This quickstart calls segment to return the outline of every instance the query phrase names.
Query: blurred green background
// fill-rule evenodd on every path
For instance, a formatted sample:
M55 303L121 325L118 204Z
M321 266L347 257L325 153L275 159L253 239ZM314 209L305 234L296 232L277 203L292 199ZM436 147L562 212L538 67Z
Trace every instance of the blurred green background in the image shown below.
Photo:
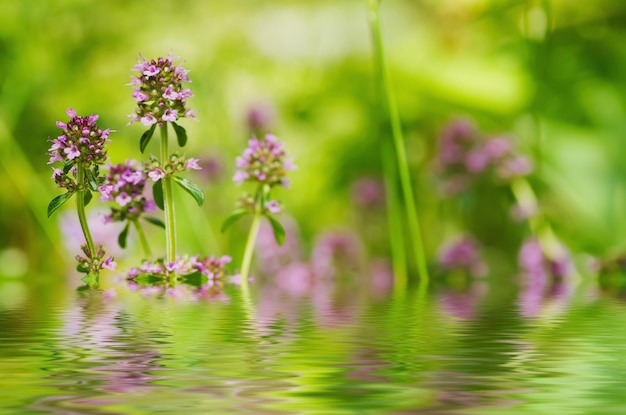
M350 229L360 236L368 256L389 256L384 208L355 204L352 185L361 178L381 179L380 140L391 139L379 134L382 121L378 115L365 0L94 1L90 0L38 0L34 2L0 0L0 275L42 284L74 267L70 238L61 228L62 218L74 212L69 205L49 220L45 215L48 202L57 193L47 161L48 138L59 134L54 121L66 119L65 109L72 106L80 114L99 113L101 126L115 129L108 154L115 164L130 158L142 159L137 146L143 125L126 126L134 107L128 78L139 53L148 58L169 54L180 56L193 82L190 106L198 111L199 123L183 120L190 137L186 153L213 162L215 174L199 173L195 177L207 194L207 203L200 209L184 194L177 194L180 252L242 255L247 221L225 234L218 233L221 221L228 215L242 189L231 183L235 160L250 136L245 117L254 105L271 105L275 114L271 130L285 142L299 169L293 172L291 189L276 192L288 213L298 224L305 252L312 250L316 236L328 229ZM441 243L463 230L463 223L448 211L451 202L439 195L432 161L436 139L445 123L458 114L472 117L484 131L513 134L523 152L535 158L535 170L531 178L545 212L559 235L576 254L609 255L624 249L626 162L623 142L626 132L626 3L620 0L573 1L387 0L382 2L383 35L403 124L429 258L434 258ZM487 210L484 215L474 211L472 227L485 229L481 243L493 250L504 244L505 232ZM507 193L494 188L483 199L486 205ZM157 247L163 238L156 229L149 229ZM132 265L134 251L125 257Z

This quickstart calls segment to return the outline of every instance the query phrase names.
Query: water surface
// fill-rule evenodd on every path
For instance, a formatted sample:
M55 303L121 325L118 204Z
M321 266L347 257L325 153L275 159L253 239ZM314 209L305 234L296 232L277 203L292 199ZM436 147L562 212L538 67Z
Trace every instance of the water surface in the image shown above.
M626 412L626 396L623 392L626 376L626 307L620 299L578 285L566 295L531 295L522 290L492 295L493 289L487 285L464 290L432 289L427 295L414 288L400 293L389 290L329 289L289 292L271 287L255 287L248 302L237 287L196 296L172 293L161 296L117 287L115 297L109 292L68 293L58 296L29 295L20 301L3 301L0 315L0 414L144 414L167 413L204 414L553 414L621 414Z

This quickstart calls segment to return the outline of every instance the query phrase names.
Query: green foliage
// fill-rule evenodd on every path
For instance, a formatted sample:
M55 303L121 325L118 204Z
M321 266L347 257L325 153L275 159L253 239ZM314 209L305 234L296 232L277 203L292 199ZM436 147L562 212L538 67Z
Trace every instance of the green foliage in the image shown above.
M189 194L191 195L198 205L198 206L202 206L204 202L204 194L202 190L194 183L187 179L176 176L172 176L172 179L182 188Z
M54 197L49 204L47 209L47 213L48 217L49 217L65 203L70 199L73 194L74 193L67 193Z
M163 183L161 178L154 183L152 188L153 192L153 196L155 203L159 209L164 210L163 188Z
M127 245L127 241L129 229L131 224L127 222L124 228L120 233L118 236L118 244L121 248L125 249Z
M154 225L163 229L165 229L165 225L163 221L157 218L145 216L143 216L143 219L148 222Z
M269 221L273 231L274 236L276 241L279 245L283 245L285 240L286 235L284 227L282 225L277 219L270 215L266 215L266 216Z
M187 141L187 134L185 129L174 122L172 122L172 125L175 131L176 137L177 137L177 141L180 147L184 147L186 145Z
M235 223L240 219L246 215L252 213L248 210L243 209L240 209L236 210L229 216L224 220L220 229L222 233L226 231L229 227Z
M143 153L147 147L153 136L155 131L156 127L157 124L153 124L150 128L143 133L140 139L140 149L141 153Z

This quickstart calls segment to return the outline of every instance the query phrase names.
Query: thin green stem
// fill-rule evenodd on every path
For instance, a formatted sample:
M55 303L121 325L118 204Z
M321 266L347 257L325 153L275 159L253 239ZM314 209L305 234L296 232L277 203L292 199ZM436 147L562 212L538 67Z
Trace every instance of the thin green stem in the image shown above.
M398 188L394 166L394 158L393 149L390 143L382 143L383 149L383 167L385 180L386 204L392 260L392 266L394 277L394 289L402 291L406 287L407 281L407 269L404 232L401 219L403 215L401 205L398 198Z
M561 257L564 249L562 245L556 236L551 226L539 212L537 198L530 184L525 178L516 178L511 184L511 190L519 207L530 215L529 219L529 225L531 232L537 239L547 257L551 259L557 259Z
M85 238L91 257L95 257L96 253L95 245L91 234L88 225L85 212L85 194L88 190L85 187L85 172L83 164L77 163L77 178L78 190L76 195L77 205L77 211L81 228Z
M417 267L420 277L427 282L429 277L420 224L415 203L406 153L400 120L393 93L389 71L385 59L380 23L379 0L369 0L369 20L378 72L378 76L383 92L384 99L389 115L393 139L395 148L402 193L406 206L406 214L408 221L408 228L412 243Z
M136 229L145 255L147 260L148 259L152 257L152 255L151 250L149 244L142 227L141 226L141 225L137 219L133 219L132 222Z
M261 197L257 194L257 201L253 220L248 237L244 253L241 270L241 284L244 289L247 289L249 273L254 249L254 245L258 234L262 215Z
M162 178L164 210L166 235L166 262L174 262L176 259L176 232L175 211L173 197L173 191L172 180L170 176L166 174L166 176ZM163 165L167 163L169 159L167 123L164 123L164 125L160 127L161 137L161 162Z

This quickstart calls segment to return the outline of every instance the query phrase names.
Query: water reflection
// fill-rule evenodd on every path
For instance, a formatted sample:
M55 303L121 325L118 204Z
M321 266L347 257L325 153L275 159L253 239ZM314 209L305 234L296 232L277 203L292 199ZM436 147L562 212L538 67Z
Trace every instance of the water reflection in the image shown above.
M339 274L333 278L315 275L309 262L297 261L290 264L281 277L256 281L246 301L236 284L200 289L194 286L160 287L115 287L115 293L91 290L39 306L33 297L22 307L0 310L0 371L13 375L0 380L0 390L4 391L0 409L10 413L92 413L96 414L163 413L294 413L414 413L435 414L468 413L527 413L528 407L539 413L552 413L549 405L570 390L578 394L557 406L561 412L587 405L623 405L619 387L626 372L621 362L626 322L626 305L606 298L589 296L595 286L574 283L564 288L551 279L548 284L522 286L469 278L460 283L434 286L431 295L415 289L392 291L385 262L367 274ZM523 305L531 297L533 308Z

